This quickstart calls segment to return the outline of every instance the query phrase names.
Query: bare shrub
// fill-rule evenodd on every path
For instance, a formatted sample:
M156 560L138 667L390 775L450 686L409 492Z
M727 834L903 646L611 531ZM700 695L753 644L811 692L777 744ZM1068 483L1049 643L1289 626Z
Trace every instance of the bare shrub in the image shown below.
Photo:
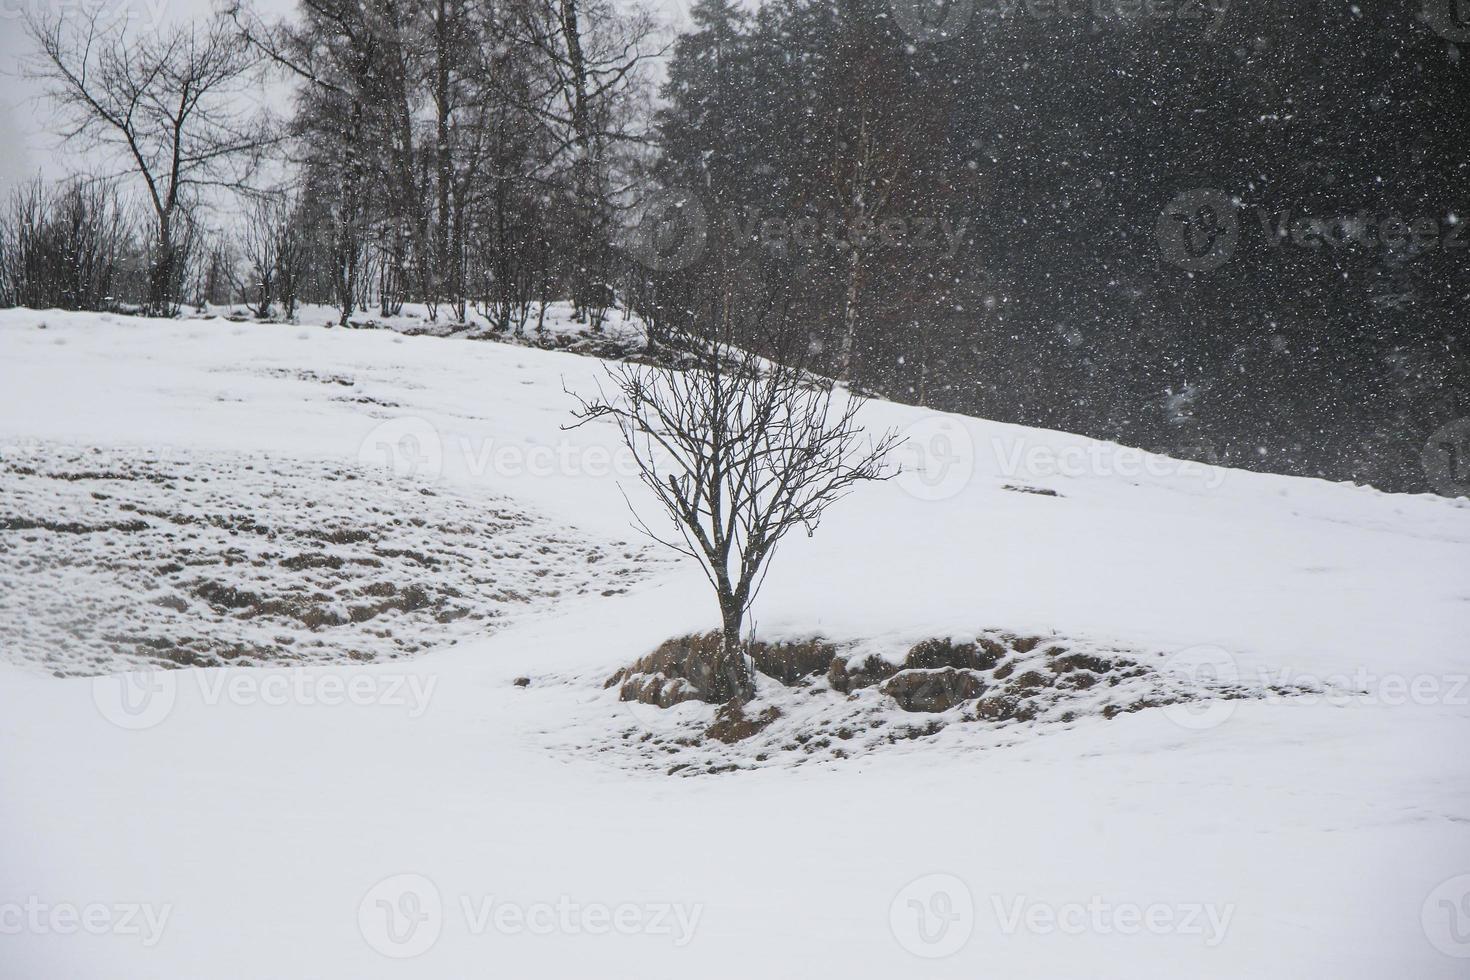
M113 307L121 269L133 248L132 227L115 185L107 181L78 179L51 186L38 179L14 189L0 219L0 305L73 310L101 310Z
M282 193L254 197L240 227L238 251L244 262L243 275L234 277L234 287L241 301L253 315L262 319L269 318L278 304L285 319L293 318L305 277L309 249L305 231L299 219L302 212L301 204Z

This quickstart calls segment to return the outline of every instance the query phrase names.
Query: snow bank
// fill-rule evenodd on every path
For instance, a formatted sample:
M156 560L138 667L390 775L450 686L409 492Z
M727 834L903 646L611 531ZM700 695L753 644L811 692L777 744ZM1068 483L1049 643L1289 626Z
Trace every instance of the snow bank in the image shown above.
M428 627L414 635L435 650L389 663L186 669L155 691L135 679L46 677L7 646L0 672L0 952L7 975L141 977L745 976L750 974L875 976L1461 976L1469 949L1455 916L1470 892L1470 764L1461 748L1470 714L1470 510L1461 502L1187 465L1071 436L872 403L865 421L910 434L909 473L838 504L816 537L791 541L778 556L754 617L767 637L816 635L890 657L922 638L1003 629L1149 653L1153 666L1205 663L1258 683L1313 684L1322 695L1233 701L1200 717L1154 710L1052 724L1043 736L1017 725L983 745L951 729L854 758L683 780L609 764L594 737L647 724L600 687L607 676L671 636L713 626L716 611L695 569L671 562L617 596L601 596L597 572L498 631L441 648ZM596 382L597 362L567 354L375 331L8 311L0 314L0 440L6 517L46 515L9 463L60 447L200 462L215 453L291 477L272 505L303 531L312 524L302 493L330 473L378 468L362 508L400 501L398 485L427 489L473 511L512 507L560 550L630 539L619 483L640 503L610 429L562 430L574 391ZM0 570L19 582L39 557L1 531ZM149 483L160 507L209 513L200 496ZM529 573L475 550L463 557L489 575ZM52 595L81 598L91 587L82 579L52 579ZM265 482L225 491L262 508ZM78 483L55 504L88 508ZM37 621L7 600L6 625Z

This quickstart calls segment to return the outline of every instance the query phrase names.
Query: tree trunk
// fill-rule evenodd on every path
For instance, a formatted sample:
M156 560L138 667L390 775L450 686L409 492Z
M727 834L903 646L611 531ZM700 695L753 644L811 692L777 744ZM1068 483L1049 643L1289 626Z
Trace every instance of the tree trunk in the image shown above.
M172 234L171 223L168 218L160 218L157 241L157 254L149 269L148 298L149 313L156 316L169 316L172 312L171 304L175 269L175 251Z
M600 285L602 266L595 236L602 231L599 223L601 166L600 149L590 114L587 67L581 40L577 0L561 0L560 17L571 85L568 97L576 154L572 167L573 199L573 229L571 281L575 319L585 319L595 327L594 316L600 321L599 305L591 293Z
M342 135L338 210L334 213L333 284L340 313L339 324L347 328L355 306L355 298L362 247L358 235L362 160L360 150L362 139L365 109L361 102L353 101Z
M437 211L436 262L439 275L439 285L447 289L447 299L457 308L457 296L450 256L451 232L451 189L452 165L450 147L450 51L448 12L445 0L438 0L436 11L434 41L435 60L434 64L435 148Z
M754 692L746 665L741 635L743 608L737 600L724 595L720 599L722 619L722 645L717 670L715 697L720 701L737 700L746 701Z
M920 344L919 365L919 379L917 395L917 406L922 407L927 407L927 391L929 360L929 351L928 347L929 333L928 328L921 322L916 321Z
M851 244L851 253L849 258L842 326L838 358L835 374L838 381L846 382L850 380L855 339L857 329L858 309L861 291L862 261L857 244Z

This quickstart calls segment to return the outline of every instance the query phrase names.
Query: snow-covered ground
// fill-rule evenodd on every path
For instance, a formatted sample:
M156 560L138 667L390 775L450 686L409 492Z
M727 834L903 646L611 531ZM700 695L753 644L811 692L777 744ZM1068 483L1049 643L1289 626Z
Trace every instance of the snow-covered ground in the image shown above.
M748 770L683 779L647 762L685 714L623 704L602 682L669 637L714 626L716 609L697 570L649 550L631 534L619 486L641 499L610 429L565 430L573 391L596 383L595 359L494 343L309 326L0 311L0 976L134 978L947 976L1046 977L1465 977L1470 960L1470 505L1169 461L1073 436L871 403L865 421L909 433L908 472L839 503L816 536L784 545L754 614L762 638L824 637L843 649L893 658L924 638L1009 633L1122 654L1161 677L1249 696L994 725L964 722L853 752L798 750ZM109 675L148 660L218 663L137 642L191 628L247 665ZM819 685L775 692L794 724L798 699L869 712L876 691L845 700Z
M657 560L643 545L592 542L508 501L419 486L379 468L203 451L159 454L144 449L100 450L33 443L0 462L7 499L0 527L8 531L0 583L0 635L10 660L30 660L59 675L107 673L120 667L254 665L263 663L390 659L472 635L581 593L617 594L647 575Z

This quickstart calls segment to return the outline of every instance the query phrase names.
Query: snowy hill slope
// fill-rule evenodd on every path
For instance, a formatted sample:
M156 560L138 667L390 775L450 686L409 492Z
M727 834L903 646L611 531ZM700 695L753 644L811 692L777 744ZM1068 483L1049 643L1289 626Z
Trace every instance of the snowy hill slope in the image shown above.
M596 383L595 359L472 341L334 329L0 311L0 613L0 953L7 977L737 976L1290 976L1462 976L1470 947L1452 927L1470 879L1470 770L1462 748L1470 710L1470 506L1175 462L1067 435L872 403L865 421L911 435L911 472L839 503L815 538L794 540L779 554L754 616L762 637L814 636L890 659L923 638L1005 631L1124 651L1153 668L1202 660L1255 692L1250 698L989 729L958 726L845 759L829 754L716 778L672 779L630 764L668 719L618 702L601 682L669 637L713 626L715 609L697 572L632 540L618 481L638 500L610 429L562 430L574 391ZM175 619L274 654L241 666L171 671L166 682L46 676L122 669L151 658L106 637ZM290 611L258 623L199 581L300 600L347 620L312 629ZM44 910L107 906L95 935ZM118 908L143 903L161 928L124 931ZM88 608L111 591L137 596L67 620L51 607ZM460 591L440 604L398 601L416 586ZM66 630L103 638L58 655ZM298 637L345 637L306 657ZM495 513L511 515L518 537L499 541ZM117 548L114 565L94 559L104 539ZM161 479L117 479L122 463Z

